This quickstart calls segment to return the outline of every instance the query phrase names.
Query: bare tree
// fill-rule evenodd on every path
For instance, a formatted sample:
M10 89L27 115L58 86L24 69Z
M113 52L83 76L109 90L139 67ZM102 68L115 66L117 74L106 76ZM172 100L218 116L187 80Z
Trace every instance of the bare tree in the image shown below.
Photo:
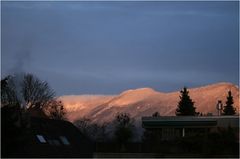
M65 120L65 116L66 112L65 113L64 107L61 101L60 101L56 99L52 99L54 100L50 100L47 104L48 105L44 107L44 111L47 116L52 119L63 120Z
M118 113L115 118L115 122L114 120L115 126L115 130L114 134L116 138L116 139L119 143L123 143L127 142L132 139L133 135L134 135L133 133L134 125L134 121L130 116L129 114L125 113Z
M75 121L74 122L74 123L76 126L83 134L88 135L90 135L88 133L90 125L91 125L91 120L87 118L84 117L79 119Z
M25 75L24 76L22 86L22 94L26 104L27 108L31 108L35 107L37 109L43 109L53 98L55 94L46 81L42 81L40 80L36 77L31 74L27 74Z
M54 98L55 93L50 87L46 81L42 81L35 76L31 74L19 74L12 76L8 76L5 78L1 80L1 106L19 106L23 108L32 115L42 117L47 117L47 116L53 119L64 119L65 111L62 103Z
M100 124L95 123L90 120L90 119L84 117L79 119L74 122L75 126L87 137L93 141L99 142L103 142L107 140L108 140L106 129L107 125L106 123Z

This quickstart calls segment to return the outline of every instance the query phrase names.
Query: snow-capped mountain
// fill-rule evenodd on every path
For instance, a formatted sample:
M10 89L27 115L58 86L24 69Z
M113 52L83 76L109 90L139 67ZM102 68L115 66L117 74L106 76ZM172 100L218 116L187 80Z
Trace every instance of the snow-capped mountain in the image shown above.
M179 100L179 91L168 93L158 92L151 88L140 88L138 89L125 91L118 95L84 95L64 96L58 97L63 103L67 112L67 116L70 121L76 120L82 117L86 117L91 119L95 122L105 122L112 121L118 112L127 112L138 121L142 116L149 116L158 111L162 116L166 116L175 115L175 111ZM228 91L231 89L234 100L234 105L239 113L239 87L230 83L218 83L201 87L188 89L190 96L195 103L196 111L206 114L207 113L217 114L216 105L218 100L222 100L223 104L225 104Z

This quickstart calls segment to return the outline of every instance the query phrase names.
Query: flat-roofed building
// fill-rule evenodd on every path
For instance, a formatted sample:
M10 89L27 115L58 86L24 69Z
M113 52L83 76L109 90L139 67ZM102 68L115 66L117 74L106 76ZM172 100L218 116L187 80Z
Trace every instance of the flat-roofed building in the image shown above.
M142 117L142 126L147 130L155 131L158 132L161 137L162 140L169 140L174 139L177 137L193 136L194 135L206 134L210 132L217 131L220 129L231 127L232 128L238 132L239 126L239 116L165 116L161 117Z

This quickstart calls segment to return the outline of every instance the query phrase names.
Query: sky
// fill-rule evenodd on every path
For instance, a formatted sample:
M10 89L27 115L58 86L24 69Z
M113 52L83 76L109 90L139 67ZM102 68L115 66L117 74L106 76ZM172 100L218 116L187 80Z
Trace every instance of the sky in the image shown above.
M11 74L23 72L32 73L42 80L46 80L58 95L99 94L118 94L125 90L146 87L150 87L158 91L167 92L179 90L184 86L191 87L196 87L219 82L229 82L239 85L239 2L158 2L154 2L1 2L1 77Z

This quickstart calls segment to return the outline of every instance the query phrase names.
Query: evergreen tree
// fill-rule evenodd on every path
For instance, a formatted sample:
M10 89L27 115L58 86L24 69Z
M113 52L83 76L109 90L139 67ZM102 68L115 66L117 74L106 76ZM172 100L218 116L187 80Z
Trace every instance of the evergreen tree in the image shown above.
M152 117L160 117L160 113L156 111L156 112L152 114Z
M228 93L226 104L226 106L224 106L223 113L223 115L232 115L236 114L236 111L233 105L234 101L233 100L233 98L230 90Z
M180 91L181 94L179 103L178 104L178 108L176 110L176 115L179 116L192 116L197 115L196 111L195 110L196 108L194 107L194 103L188 94L189 93L186 87L184 87L183 90Z

